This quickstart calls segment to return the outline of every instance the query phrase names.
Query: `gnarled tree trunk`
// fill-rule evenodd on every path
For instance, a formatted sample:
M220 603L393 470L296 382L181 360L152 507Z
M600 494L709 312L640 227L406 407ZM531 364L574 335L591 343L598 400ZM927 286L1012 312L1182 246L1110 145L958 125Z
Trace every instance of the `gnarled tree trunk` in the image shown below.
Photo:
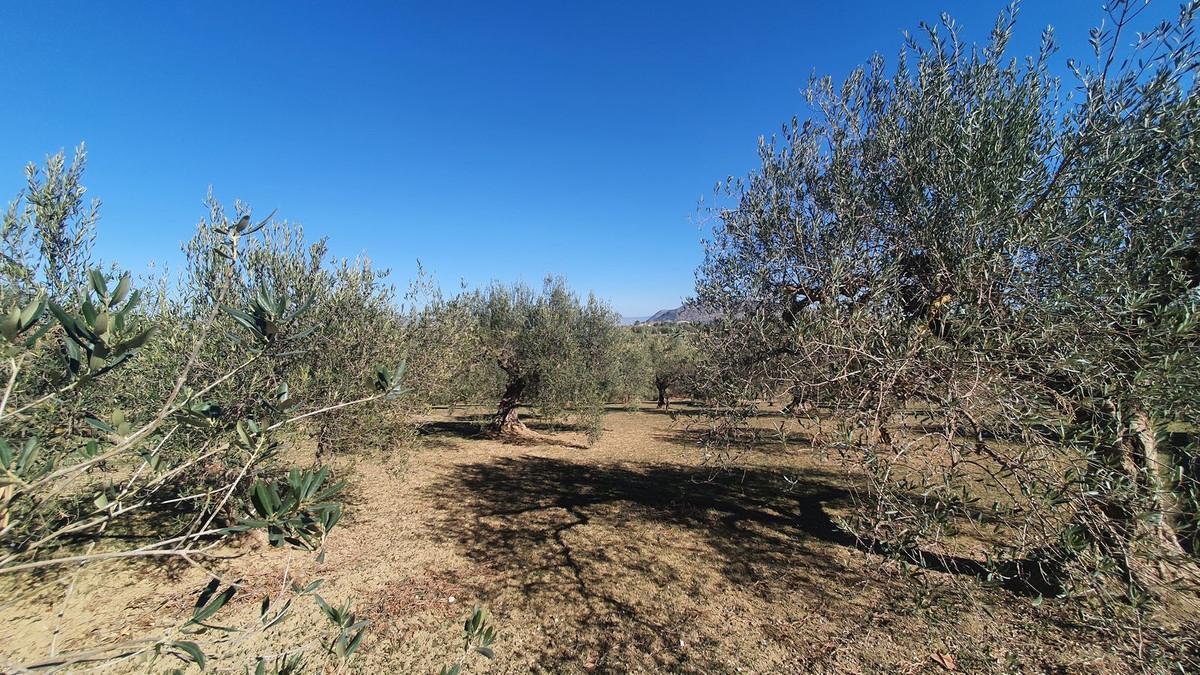
M1159 444L1153 420L1143 410L1134 410L1130 416L1129 439L1134 462L1140 470L1140 478L1150 505L1150 513L1136 521L1142 535L1146 538L1158 563L1154 581L1169 582L1183 574L1183 566L1191 566L1195 563L1190 560L1184 544L1179 499L1175 491L1173 474L1175 467L1175 460L1169 448Z
M516 365L506 362L501 362L501 367L508 375L507 383L499 403L497 412L488 426L488 430L493 433L505 435L514 435L528 432L528 429L518 417L517 410L528 381Z
M1187 550L1182 536L1178 501L1172 476L1175 462L1170 449L1159 445L1153 419L1140 408L1108 400L1083 412L1089 417L1087 424L1100 428L1097 456L1092 459L1085 477L1091 508L1079 508L1068 527L1088 529L1096 543L1112 557L1127 580L1161 598L1169 591L1171 582L1187 576L1196 577L1200 572ZM1061 566L1074 557L1075 552L1066 549L1056 552ZM1114 491L1110 486L1114 473L1124 478L1124 488ZM1103 440L1105 427L1109 430L1111 442Z
M669 386L669 381L660 377L655 379L655 385L658 391L657 406L658 409L665 409L669 410L670 405Z

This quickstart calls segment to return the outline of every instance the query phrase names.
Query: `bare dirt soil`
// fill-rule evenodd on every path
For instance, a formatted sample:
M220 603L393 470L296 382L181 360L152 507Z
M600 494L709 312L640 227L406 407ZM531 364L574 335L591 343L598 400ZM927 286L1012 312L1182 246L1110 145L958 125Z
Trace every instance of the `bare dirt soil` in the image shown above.
M352 668L355 672L434 673L461 653L461 623L475 603L488 608L499 631L494 662L475 655L467 661L467 673L893 673L1017 671L1079 673L1130 671L1101 639L1072 626L1054 606L941 572L922 571L920 585L886 559L862 548L834 524L846 501L847 478L801 440L739 454L725 470L703 463L692 426L703 418L686 407L673 416L656 411L613 411L606 417L602 440L586 448L582 434L555 430L552 441L503 442L478 435L478 424L462 412L430 419L414 447L336 459L336 472L350 483L346 516L329 540L324 563L308 555L260 547L220 564L222 571L246 586L233 601L232 613L255 617L261 593L277 588L285 568L302 583L323 577L322 595L333 602L351 597L358 612L373 621L371 632ZM44 599L55 610L0 600L0 654L11 657L43 653L52 640L64 651L109 638L143 635L186 615L207 578L194 567L143 566L119 571L96 564L80 574L70 600ZM307 604L281 630L295 638L320 618ZM238 665L233 654L215 659L217 666ZM263 653L251 643L243 653Z

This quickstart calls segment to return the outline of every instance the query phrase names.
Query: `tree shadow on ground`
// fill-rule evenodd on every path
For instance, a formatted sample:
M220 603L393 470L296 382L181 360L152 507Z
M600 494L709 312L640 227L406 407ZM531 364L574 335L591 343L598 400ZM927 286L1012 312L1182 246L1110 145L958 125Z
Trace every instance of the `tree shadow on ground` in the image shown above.
M484 602L503 602L515 594L538 613L576 612L555 628L565 633L537 656L550 672L577 668L583 659L601 671L629 670L633 656L653 654L653 667L678 672L713 672L729 666L699 650L682 650L680 645L695 638L695 621L673 607L673 596L703 597L731 587L772 604L783 596L853 615L853 592L883 559L860 556L882 552L882 546L859 540L836 525L829 513L849 502L843 475L809 468L797 476L761 466L726 470L690 465L631 462L584 463L527 454L456 466L445 478L426 489L443 520L434 537L459 547L468 559L495 572L498 584L486 592ZM981 562L962 557L914 551L911 561L924 569L979 579L988 574Z
M812 435L804 432L796 431L779 432L773 429L762 429L719 437L713 437L707 429L699 428L683 428L654 434L653 438L659 441L694 448L703 446L716 451L734 451L745 452L752 451L762 455L786 455L808 450L813 447L814 439Z
M831 476L813 473L791 483L781 473L753 467L726 473L696 466L632 463L585 464L535 455L458 466L445 480L429 489L445 520L439 536L461 547L472 561L495 569L502 583L494 593L518 593L529 602L584 609L573 623L575 646L538 656L551 672L588 658L598 669L613 669L631 654L654 654L655 666L681 671L720 669L721 663L705 663L700 652L680 650L681 639L692 639L686 615L671 611L667 602L647 603L648 596L666 589L702 596L713 591L704 577L713 570L726 582L769 598L780 592L801 590L809 596L833 600L833 595L859 580L837 558L816 551L834 546L854 546L854 539L834 525L823 506L847 497ZM671 532L682 532L679 542L671 541Z
M541 432L527 426L526 432L518 433L492 434L487 437L506 445L524 447L561 447L587 451L587 445Z
M440 436L451 436L466 439L472 439L484 437L484 426L485 422L468 418L456 418L458 419L426 422L419 426L418 432L421 437L428 438L434 438Z
M672 401L670 408L657 408L652 401L636 412L672 417L672 419L684 417L711 417L726 414L746 419L761 419L765 418L783 420L790 419L791 416L783 414L778 409L758 410L753 411L728 409L713 407L707 407L701 404L687 401L680 402Z
M588 425L569 422L557 422L553 420L543 420L537 416L525 415L522 421L528 428L536 431L553 433L558 432L583 433L588 431Z
M485 438L511 445L528 447L545 446L558 446L587 450L587 446L570 440L554 436L552 432L569 432L581 430L586 427L576 425L547 422L524 421L525 426L531 431L528 435L510 434L496 434L488 430L486 423L491 420L490 416L469 415L453 419L426 422L419 427L418 433L427 444L437 447L453 447L444 441L445 436L470 440Z
M853 544L861 550L901 560L922 570L973 578L989 586L996 586L1016 595L1026 597L1053 597L1061 594L1064 589L1049 567L1044 568L1041 559L1044 552L1034 551L1021 558L995 562L990 566L984 561L963 556L914 548L902 550L876 539L856 537ZM685 428L653 435L656 440L692 448L711 442L709 449L728 452L734 462L743 453L754 453L761 456L794 455L815 446L816 440L810 433L794 431L790 432L767 429L744 429L716 441L703 429ZM988 509L960 505L961 514L978 522L997 524L1002 520ZM895 495L917 505L928 501L926 495L911 493ZM823 473L828 477L837 479L844 485L846 480L856 480L843 474ZM848 503L850 492L843 490L841 501ZM806 475L811 475L811 469L805 469Z

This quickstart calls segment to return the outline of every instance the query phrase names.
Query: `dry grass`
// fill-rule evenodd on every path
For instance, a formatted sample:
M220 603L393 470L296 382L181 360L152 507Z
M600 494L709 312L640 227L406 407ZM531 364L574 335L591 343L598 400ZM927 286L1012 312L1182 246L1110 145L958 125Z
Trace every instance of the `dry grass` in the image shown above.
M252 616L258 603L253 589L270 590L287 564L301 581L323 576L327 599L351 598L374 625L354 671L431 673L455 658L462 620L475 602L489 608L500 631L494 663L474 656L466 672L514 673L635 672L730 673L941 672L948 663L963 671L1124 672L1122 659L1068 626L1052 607L943 572L924 572L920 584L840 531L833 523L846 498L847 479L800 441L739 454L730 470L718 471L701 463L684 409L676 419L658 412L610 412L602 440L588 449L574 432L556 432L556 442L511 444L476 436L474 424L463 416L434 419L417 445L386 456L340 458L336 470L351 483L347 517L332 536L324 563L283 551L258 549L226 563L227 571L250 587L236 599L234 612ZM121 634L140 635L186 613L205 578L192 568L116 571L98 566L86 570L75 600L64 608L7 603L0 624L0 653L15 658L45 649L61 608L60 650ZM297 636L317 616L307 607L284 625Z

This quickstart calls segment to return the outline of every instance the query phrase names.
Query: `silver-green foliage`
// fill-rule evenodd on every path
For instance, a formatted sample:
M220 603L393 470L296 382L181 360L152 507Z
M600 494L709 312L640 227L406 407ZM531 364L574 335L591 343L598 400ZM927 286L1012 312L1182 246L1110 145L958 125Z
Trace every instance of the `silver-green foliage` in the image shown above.
M147 307L130 277L87 267L95 212L82 207L82 155L66 170L61 153L50 160L44 184L32 170L26 200L16 200L4 222L3 257L6 267L0 291L0 357L4 375L0 395L0 572L32 598L47 586L60 587L54 573L77 575L82 567L103 561L176 560L204 567L217 581L202 593L192 616L155 635L58 650L27 662L5 664L4 669L41 668L170 655L204 667L213 651L237 645L285 620L296 598L313 595L313 584L263 598L262 616L243 626L214 624L238 586L222 580L216 552L249 531L265 531L269 544L319 552L341 515L340 483L330 483L328 470L281 469L277 455L282 445L315 428L323 415L396 399L403 371L393 360L399 349L378 343L360 344L367 332L395 321L395 312L367 264L326 266L323 247L304 248L298 231L266 219L253 223L243 206L231 221L215 202L188 250L191 275L181 297L162 293ZM338 614L327 651L340 661L348 660L361 643L363 623ZM302 646L257 659L256 670L296 671L306 649Z
M653 393L653 371L649 346L644 334L633 327L623 327L619 329L613 359L613 367L610 371L606 397L609 402L622 404L631 409L636 409L645 398Z
M495 284L482 291L466 292L447 302L446 313L459 312L471 318L462 362L465 367L458 377L462 391L500 403L494 426L498 429L516 421L516 406L529 405L548 418L570 417L585 425L593 437L597 436L618 338L616 313L593 295L582 301L561 278L548 278L538 292L522 284L508 285Z
M721 210L699 277L697 298L725 315L705 336L709 381L730 404L778 391L790 392L789 410L811 422L819 446L839 450L865 477L856 531L874 546L920 562L969 534L992 544L982 562L994 579L1077 597L1110 618L1153 599L1170 602L1178 585L1196 588L1197 413L1200 409L1200 294L1200 99L1196 87L1195 1L1161 24L1150 23L1144 2L1115 2L1104 27L1093 32L1093 65L1071 60L1072 80L1063 82L1051 72L1056 51L1049 31L1038 55L1016 59L1006 52L1015 15L1003 14L985 45L963 44L951 19L908 40L893 69L877 56L838 85L828 78L815 80L806 93L813 113L760 144L761 168L725 187L732 204Z

